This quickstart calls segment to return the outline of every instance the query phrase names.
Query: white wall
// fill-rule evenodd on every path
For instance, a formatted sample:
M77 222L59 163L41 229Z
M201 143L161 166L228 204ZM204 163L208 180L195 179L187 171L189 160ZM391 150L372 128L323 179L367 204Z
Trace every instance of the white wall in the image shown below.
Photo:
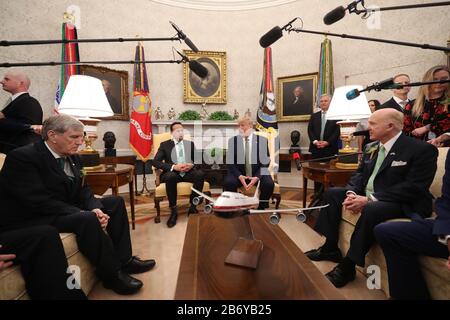
M73 3L81 8L81 27L78 31L79 38L134 37L165 37L175 35L169 20L176 22L201 50L227 51L228 101L226 105L208 105L211 111L226 109L231 115L235 107L242 116L248 107L256 114L262 70L263 50L258 43L259 37L276 25L283 25L297 15L303 19L305 29L383 38L445 46L449 38L450 22L450 7L441 7L411 10L384 12L381 18L381 29L373 30L367 28L366 22L355 15L348 15L342 20L331 26L324 25L322 21L324 14L336 7L351 2L340 0L302 0L292 3L268 8L242 11L209 11L180 8L146 0L72 1L2 0L0 40L59 39L63 12ZM433 65L446 63L446 56L441 52L370 42L330 37L333 44L335 81L336 86L347 84L370 84L401 72L409 73L413 81L419 81L425 70ZM323 37L309 34L293 34L285 36L273 45L273 68L275 85L277 77L313 72L317 72L320 46ZM183 104L183 74L181 65L167 64L148 64L149 84L154 107L159 106L166 115L171 106L179 113L187 109L200 110L200 105ZM31 94L41 102L46 116L51 114L59 73L59 67L30 67L24 69L32 79ZM60 45L0 47L0 62L60 61ZM134 58L135 43L106 43L102 44L80 44L81 60L129 60ZM172 59L172 45L179 49L188 49L184 44L164 42L145 42L146 59L159 60ZM124 121L103 121L100 126L99 138L104 131L113 130L118 138L116 149L128 149L128 137L129 123ZM301 144L307 147L306 122L280 123L282 147L290 146L289 131L297 129L303 133ZM410 3L410 0L369 1L383 7ZM130 89L132 84L132 65L117 65L107 67L128 71L130 75L129 83ZM367 97L387 100L390 92L370 93ZM5 92L0 92L0 106L9 97ZM103 144L100 138L94 145L101 149Z

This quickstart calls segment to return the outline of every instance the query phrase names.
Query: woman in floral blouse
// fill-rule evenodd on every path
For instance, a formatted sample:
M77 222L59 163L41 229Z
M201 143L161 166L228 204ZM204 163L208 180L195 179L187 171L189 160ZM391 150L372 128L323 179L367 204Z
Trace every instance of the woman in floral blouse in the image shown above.
M413 104L408 104L405 108L404 126L403 133L419 139L426 140L432 139L450 131L450 117L448 111L448 107L450 100L450 87L448 82L441 84L425 85L420 87L417 98ZM446 66L434 66L426 72L423 78L423 82L450 79L450 69Z

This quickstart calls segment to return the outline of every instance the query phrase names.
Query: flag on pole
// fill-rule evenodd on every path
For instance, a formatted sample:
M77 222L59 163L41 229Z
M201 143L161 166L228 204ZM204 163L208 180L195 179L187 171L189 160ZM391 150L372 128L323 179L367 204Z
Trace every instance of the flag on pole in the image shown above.
M80 74L80 69L79 65L71 64L67 64L65 65L61 65L60 74L60 78L55 96L54 113L58 113L58 107L64 93L64 91L70 77L75 74ZM61 50L61 62L80 62L78 43L63 43ZM77 35L77 31L75 25L70 22L66 22L62 24L62 40L74 40L78 39Z
M276 111L275 97L274 93L272 65L272 56L271 47L266 47L264 53L263 74L260 92L259 107L257 113L257 120L256 129L260 131L264 131L275 132L278 128L277 124Z
M145 63L136 63L134 66L134 77L133 92L132 111L130 119L130 147L143 162L146 162L150 157L152 146L151 101L149 95L149 88L146 67ZM136 46L135 61L145 61L144 50L143 46L140 43Z
M332 95L334 91L334 77L332 55L332 45L331 41L327 38L321 44L320 58L319 63L319 77L317 95L317 106L319 109L319 102L321 95L328 94Z

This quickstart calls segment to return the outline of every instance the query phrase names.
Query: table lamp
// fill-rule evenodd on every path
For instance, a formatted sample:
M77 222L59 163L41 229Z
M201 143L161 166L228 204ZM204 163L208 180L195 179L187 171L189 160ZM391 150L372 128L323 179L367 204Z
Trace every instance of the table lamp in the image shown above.
M84 140L85 146L79 152L86 170L92 170L100 165L100 157L98 152L92 148L92 144L97 138L97 125L101 120L90 117L108 117L114 115L106 96L101 80L96 78L84 75L72 75L69 80L58 108L59 113L67 114L75 117L84 124L85 136Z
M358 165L358 155L353 153L359 152L357 148L352 148L350 144L357 125L361 119L366 119L370 117L371 113L366 96L362 92L357 98L350 100L347 99L346 94L353 89L362 90L363 86L353 85L343 86L335 89L330 105L329 109L326 114L327 120L342 120L337 122L340 127L340 137L344 144L343 148L339 150L339 155L344 156L339 158L336 164L336 167L342 169L357 169Z

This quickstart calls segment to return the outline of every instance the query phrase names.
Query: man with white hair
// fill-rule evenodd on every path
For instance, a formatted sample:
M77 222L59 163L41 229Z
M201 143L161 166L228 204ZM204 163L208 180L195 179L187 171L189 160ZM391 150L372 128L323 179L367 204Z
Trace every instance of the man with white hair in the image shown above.
M405 218L418 219L428 217L432 214L432 196L428 190L432 182L437 168L437 149L429 143L408 137L402 133L403 123L403 114L392 108L385 108L374 112L369 119L369 127L370 139L376 142L367 144L358 170L353 174L346 188L331 188L325 193L324 200L330 205L321 211L314 229L327 238L324 245L319 248L304 253L312 260L317 261L327 260L340 262L333 270L326 274L327 278L337 287L341 287L355 279L355 264L364 267L366 255L375 240L373 231L376 225L390 219L399 218ZM342 207L355 213L361 213L352 235L349 248L343 260L338 245L339 227L342 215Z
M0 81L4 90L8 92L12 95L0 112L0 152L7 153L16 148L36 141L40 139L40 133L42 122L43 114L41 106L37 100L29 95L28 91L31 84L30 78L21 72L10 71L5 74L3 80Z

